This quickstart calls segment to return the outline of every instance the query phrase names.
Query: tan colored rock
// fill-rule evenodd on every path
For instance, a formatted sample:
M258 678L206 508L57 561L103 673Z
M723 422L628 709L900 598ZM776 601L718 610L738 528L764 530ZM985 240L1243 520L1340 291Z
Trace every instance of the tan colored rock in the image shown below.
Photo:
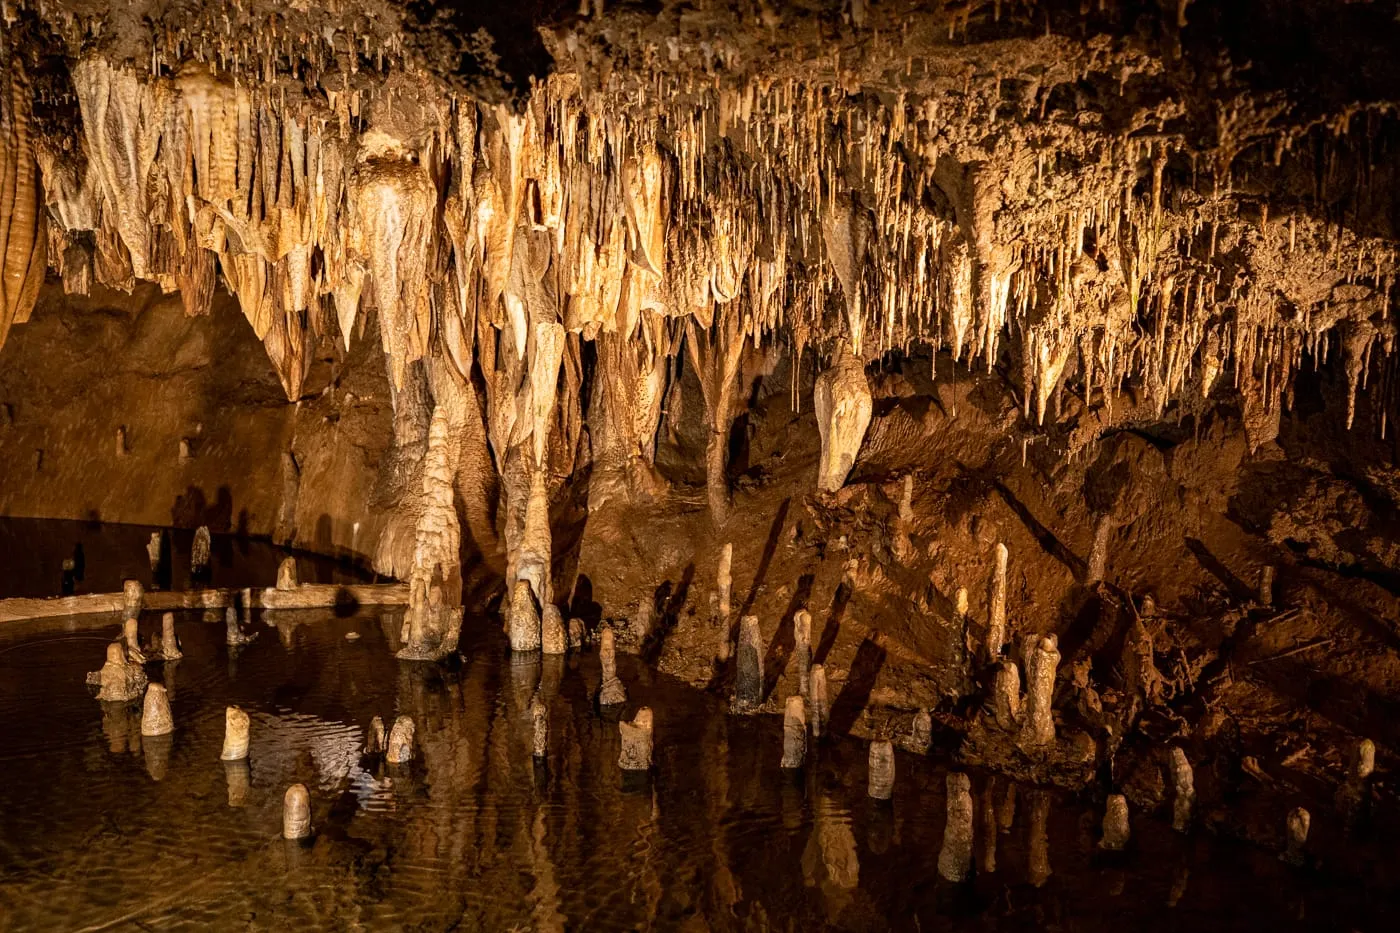
M1008 731L1015 730L1020 724L1021 703L1019 670L1014 660L1007 658L1000 660L993 682L993 715L998 726Z
M631 722L623 721L619 722L621 745L619 764L623 771L646 771L651 768L653 757L653 713L648 707L642 707Z
M829 713L826 676L824 666L816 663L810 670L810 712L811 728L813 739L818 738L825 732Z
M598 704L605 707L621 705L626 702L627 695L625 687L617 676L616 667L616 658L615 637L610 626L605 626L600 634L599 645L599 654L602 672L602 679L598 697Z
M970 780L966 774L954 772L947 775L946 781L947 813L942 846L938 859L938 871L940 876L949 881L957 883L969 879L972 870L974 819L974 808Z
M167 612L162 615L161 655L163 660L169 661L182 659L183 655L175 629L175 619L173 613Z
M207 572L210 563L211 549L211 537L208 527L202 525L196 530L193 542L191 556L191 566L192 572L197 578Z
M895 778L895 757L893 745L887 740L878 740L870 743L868 758L868 796L877 800L889 800L892 796Z
M136 619L142 610L144 597L144 588L140 582L135 580L126 580L123 584L124 618L129 619Z
M1054 685L1060 656L1056 636L1051 635L1040 639L1028 675L1026 705L1019 741L1023 747L1046 747L1055 741L1055 726L1052 707Z
M814 402L821 442L817 487L820 491L833 492L842 488L854 464L872 416L873 403L862 362L848 352L843 343L831 367L817 377L814 392Z
M250 735L250 718L246 712L237 706L228 706L226 710L226 728L220 760L231 761L246 759L249 753Z
M298 783L290 786L284 794L283 811L283 838L290 840L300 840L309 837L312 833L311 806L309 792L303 784Z
M148 684L145 694L141 730L143 736L162 736L173 732L173 719L169 702L165 687L161 684Z
M797 678L799 692L804 698L810 695L811 629L811 615L805 608L796 612L793 622L794 630L794 644L791 663Z
M513 587L508 624L510 645L513 651L524 652L539 650L541 646L541 624L530 582L519 578Z
M140 645L138 621L135 617L125 619L123 627L123 640L125 644L128 658L135 663L142 664L146 662L147 658Z
M298 579L296 559L290 556L283 559L279 565L276 585L276 589L283 591L295 590L298 585Z
M1004 543L998 542L995 549L995 561L991 589L989 623L986 649L989 661L994 662L1000 657L1003 645L1007 639L1007 590L1008 550Z
M788 698L785 705L783 727L783 751L781 767L785 769L797 769L804 766L807 752L807 728L806 705L802 696L795 695Z
M541 623L541 647L544 655L561 655L566 654L569 646L569 636L565 629L561 611L552 603L546 605L542 614Z
M246 805L247 799L251 784L251 770L247 758L235 760L227 760L223 762L226 780L227 792L227 805L232 808L240 808Z
M1126 847L1130 838L1130 829L1127 799L1121 794L1113 794L1108 796L1102 827L1102 834L1099 844L1100 848L1111 851L1120 851Z
M1300 866L1305 862L1305 848L1310 829L1311 821L1310 813L1302 807L1290 810L1286 822L1286 836L1285 849L1279 858L1290 864Z
M141 664L129 660L124 643L114 642L107 645L105 662L101 671L88 675L88 683L99 686L98 701L125 703L142 696L147 689L147 677Z
M385 760L392 764L405 764L411 761L415 754L415 725L412 717L402 716L397 717L390 732L387 742Z

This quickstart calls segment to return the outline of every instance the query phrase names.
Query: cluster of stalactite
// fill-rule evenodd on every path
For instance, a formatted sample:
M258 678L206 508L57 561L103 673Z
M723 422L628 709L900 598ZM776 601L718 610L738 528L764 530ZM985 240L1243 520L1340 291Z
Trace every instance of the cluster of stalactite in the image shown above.
M1395 243L1321 221L1302 208L1270 211L1235 193L1236 156L1262 139L1268 120L1242 104L1223 107L1213 158L1201 158L1162 127L1173 114L1149 108L1130 129L1109 131L1064 105L1049 82L1004 100L999 79L930 84L922 93L864 94L828 77L736 78L645 69L568 69L566 60L518 106L480 103L405 69L369 74L305 59L291 77L270 65L262 82L234 80L227 55L179 47L156 53L145 72L92 55L71 63L71 90L82 128L76 139L29 134L24 79L12 70L0 130L0 234L5 266L0 336L29 313L44 254L71 293L150 281L181 295L188 315L207 314L219 280L234 295L292 399L300 399L318 339L338 333L347 348L374 312L396 397L424 369L435 413L427 460L436 472L412 491L416 528L382 562L417 581L422 605L456 563L457 532L440 521L451 497L452 425L481 411L503 496L510 579L530 579L541 604L550 600L546 473L569 473L583 432L584 341L597 346L589 416L596 496L649 489L662 406L684 363L698 374L709 430L710 509L721 522L729 506L723 464L743 371L779 342L798 359L812 346L826 370L816 386L823 441L822 489L841 486L871 415L861 365L886 352L927 345L989 370L1009 352L1017 354L1028 425L1041 424L1063 386L1109 404L1127 379L1138 383L1160 411L1185 392L1206 394L1231 371L1254 442L1269 439L1295 370L1339 343L1355 390L1377 350L1393 350ZM1345 123L1273 133L1276 165L1303 139L1326 146Z

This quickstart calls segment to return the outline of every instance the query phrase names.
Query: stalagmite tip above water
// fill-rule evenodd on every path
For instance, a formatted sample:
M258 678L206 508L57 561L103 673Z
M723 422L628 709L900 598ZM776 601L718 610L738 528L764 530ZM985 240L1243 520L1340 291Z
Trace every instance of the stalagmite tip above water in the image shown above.
M248 758L250 738L250 718L246 712L237 706L228 706L225 712L225 734L220 758L225 761L233 761Z
M290 786L284 794L283 805L283 838L290 840L302 840L312 835L311 809L309 792L303 784L298 783Z
M148 681L142 665L129 659L124 642L119 641L107 644L105 663L99 672L90 673L87 679L88 683L99 687L97 699L104 702L128 702L142 696L146 690Z
M860 360L848 352L842 344L832 365L817 377L814 392L814 404L821 443L817 487L820 491L834 492L843 486L853 467L872 417L873 403L864 368Z
M365 755L377 755L384 754L387 748L387 738L385 726L382 717L376 715L372 718L366 734L366 742L363 751Z
M599 655L601 666L602 678L598 696L598 704L603 707L617 706L626 702L627 692L616 672L616 657L615 636L610 626L604 626L599 638Z
M297 589L298 585L297 563L295 557L286 557L279 563L276 585L276 589L280 591L289 591Z
M1107 799L1099 847L1109 851L1120 851L1127 846L1130 836L1129 815L1126 797L1121 794L1111 794Z
M251 633L245 632L240 623L237 609L232 606L228 606L225 611L225 644L230 647L240 647L248 644L256 638L256 632Z
M868 755L868 773L867 790L868 796L876 800L886 801L892 797L895 778L895 756L893 744L887 740L878 740L870 743Z
M789 696L785 704L783 724L783 752L780 766L785 769L795 769L804 767L807 749L807 723L806 704L802 695Z
M1311 817L1308 810L1300 807L1291 810L1287 816L1285 826L1285 846L1280 858L1289 864L1299 866L1305 862L1305 849L1311 825Z
M181 659L183 655L179 641L176 634L175 625L175 618L173 613L167 612L162 615L161 654L162 659L168 661Z
M123 585L123 603L124 619L136 619L142 610L144 601L144 588L138 580L124 580Z
M1026 689L1027 696L1019 742L1024 747L1043 747L1055 742L1055 726L1052 707L1055 680L1060 657L1056 635L1050 635L1038 640L1030 660Z
M529 582L522 579L516 581L512 591L509 607L509 640L512 651L525 652L539 650L541 646L541 620L536 606L535 597Z
M829 712L825 667L821 664L812 665L810 673L809 713L812 737L816 739L825 734Z
M173 732L174 725L169 701L165 685L153 683L147 686L144 700L141 730L143 736L161 736Z
M619 757L619 764L623 771L646 771L651 768L653 761L653 715L650 708L641 707L632 721L620 721L621 750Z
M415 755L415 723L411 717L401 715L397 717L390 731L386 747L385 760L391 764L405 764L411 761Z
M148 660L140 645L138 620L134 617L129 617L123 623L123 638L129 659L136 663L144 663Z
M565 627L561 611L553 603L545 605L541 618L541 648L544 655L562 655L567 653L569 646L569 637Z
M946 780L947 814L942 845L938 859L938 872L946 881L963 882L970 876L972 868L974 828L974 807L969 776L959 772L948 773Z
M763 702L763 647L758 617L745 615L740 624L736 664L735 687L731 708L733 712L744 713L755 711Z

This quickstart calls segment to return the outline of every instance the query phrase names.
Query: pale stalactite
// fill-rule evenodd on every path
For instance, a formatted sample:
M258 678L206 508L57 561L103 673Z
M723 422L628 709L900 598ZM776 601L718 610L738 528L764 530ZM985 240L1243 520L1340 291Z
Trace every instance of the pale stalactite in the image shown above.
M2 348L11 325L28 321L45 274L47 239L40 224L43 194L38 175L31 127L30 90L22 65L0 47L0 66L6 74L0 89L0 344Z
M821 442L821 455L819 463L817 485L821 491L838 491L844 484L854 464L872 416L873 402L863 366L858 358L848 353L842 344L833 365L818 376L814 390L814 405Z

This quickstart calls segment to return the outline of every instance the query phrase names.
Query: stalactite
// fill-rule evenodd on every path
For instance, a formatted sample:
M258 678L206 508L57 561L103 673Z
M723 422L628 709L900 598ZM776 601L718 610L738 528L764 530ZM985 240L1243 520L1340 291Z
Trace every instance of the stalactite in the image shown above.
M31 128L30 91L23 66L10 56L6 46L0 45L0 68L5 75L0 91L0 348L12 325L26 323L34 306L45 272L47 237L41 222L43 195L38 176Z

